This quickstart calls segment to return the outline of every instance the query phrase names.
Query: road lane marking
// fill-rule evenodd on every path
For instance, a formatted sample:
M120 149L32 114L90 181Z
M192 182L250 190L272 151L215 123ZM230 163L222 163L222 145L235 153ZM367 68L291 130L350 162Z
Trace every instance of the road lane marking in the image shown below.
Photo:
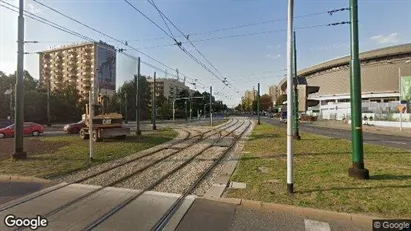
M385 142L397 144L406 145L406 143L405 142L393 141L383 141Z
M330 225L327 223L317 221L313 220L304 219L305 227L305 231L331 231Z

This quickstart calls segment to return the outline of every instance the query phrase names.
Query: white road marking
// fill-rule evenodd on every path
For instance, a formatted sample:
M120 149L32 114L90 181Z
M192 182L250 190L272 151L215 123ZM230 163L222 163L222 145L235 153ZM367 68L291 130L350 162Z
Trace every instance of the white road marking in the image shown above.
M386 142L390 143L399 144L406 145L406 143L405 142L393 141L383 141Z
M331 231L330 225L328 223L320 222L318 221L305 219L304 221L305 225L305 231Z

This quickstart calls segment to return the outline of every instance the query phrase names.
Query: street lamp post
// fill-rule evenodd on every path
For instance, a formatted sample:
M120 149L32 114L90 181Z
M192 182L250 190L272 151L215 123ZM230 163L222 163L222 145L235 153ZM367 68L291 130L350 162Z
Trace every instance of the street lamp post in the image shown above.
M350 18L351 22L350 26L351 30L351 60L350 71L351 76L350 80L351 100L351 116L352 146L352 166L348 172L350 177L361 179L369 179L369 171L364 168L363 143L362 121L362 117L361 76L361 69L359 57L359 50L358 27L358 0L350 0Z

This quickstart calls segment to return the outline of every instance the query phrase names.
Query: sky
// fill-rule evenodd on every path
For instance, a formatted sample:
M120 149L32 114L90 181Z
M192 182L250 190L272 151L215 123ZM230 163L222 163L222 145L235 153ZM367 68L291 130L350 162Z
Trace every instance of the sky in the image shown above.
M192 41L196 49L182 37L179 31L168 23L172 33L187 51L193 55L217 75L221 79L226 77L232 88L224 87L224 84L175 45L161 46L176 43L160 29L122 0L24 0L25 10L98 41L102 40L119 48L124 48L126 53L130 54L161 69L156 70L142 63L141 74L152 76L155 70L158 77L173 77L163 72L168 68L144 55L146 54L189 77L185 83L192 83L197 78L197 90L209 90L209 86L213 86L213 93L217 93L216 98L221 100L229 106L237 105L246 90L250 90L260 82L261 94L268 93L269 86L277 83L286 75L287 21L288 0L155 0L157 7ZM350 51L350 29L348 24L335 26L320 26L349 20L349 11L342 11L329 15L327 11L349 7L349 0L295 0L294 8L298 70L329 60L348 55ZM401 44L411 43L411 0L359 0L359 29L360 51L364 51ZM85 41L75 36L25 17L25 41L39 41L35 44L26 43L25 48L24 68L30 72L35 78L39 78L39 61L36 52L59 46ZM17 61L17 13L1 7L3 1L18 6L17 0L0 0L0 70L8 74L16 71ZM117 52L117 69L116 83L118 88L125 81L131 80L136 72L136 61ZM145 0L129 0L133 5L170 34L156 9ZM45 4L87 25L112 37L107 37L64 17L41 5L36 2ZM144 53L140 53L112 39L127 41L130 46ZM201 52L218 72L196 51ZM242 27L229 30L218 30L238 26ZM172 69L168 69L167 73L175 74ZM254 24L252 27L241 25Z

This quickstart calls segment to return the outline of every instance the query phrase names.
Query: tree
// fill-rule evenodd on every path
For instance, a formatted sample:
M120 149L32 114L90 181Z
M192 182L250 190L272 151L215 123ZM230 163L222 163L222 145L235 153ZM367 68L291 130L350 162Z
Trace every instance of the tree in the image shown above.
M280 95L277 99L276 102L276 104L277 106L282 105L286 100L287 102L287 95L285 94Z
M271 96L270 96L266 94L262 96L261 97L261 105L260 109L263 110L267 111L268 110L272 108L273 104Z

